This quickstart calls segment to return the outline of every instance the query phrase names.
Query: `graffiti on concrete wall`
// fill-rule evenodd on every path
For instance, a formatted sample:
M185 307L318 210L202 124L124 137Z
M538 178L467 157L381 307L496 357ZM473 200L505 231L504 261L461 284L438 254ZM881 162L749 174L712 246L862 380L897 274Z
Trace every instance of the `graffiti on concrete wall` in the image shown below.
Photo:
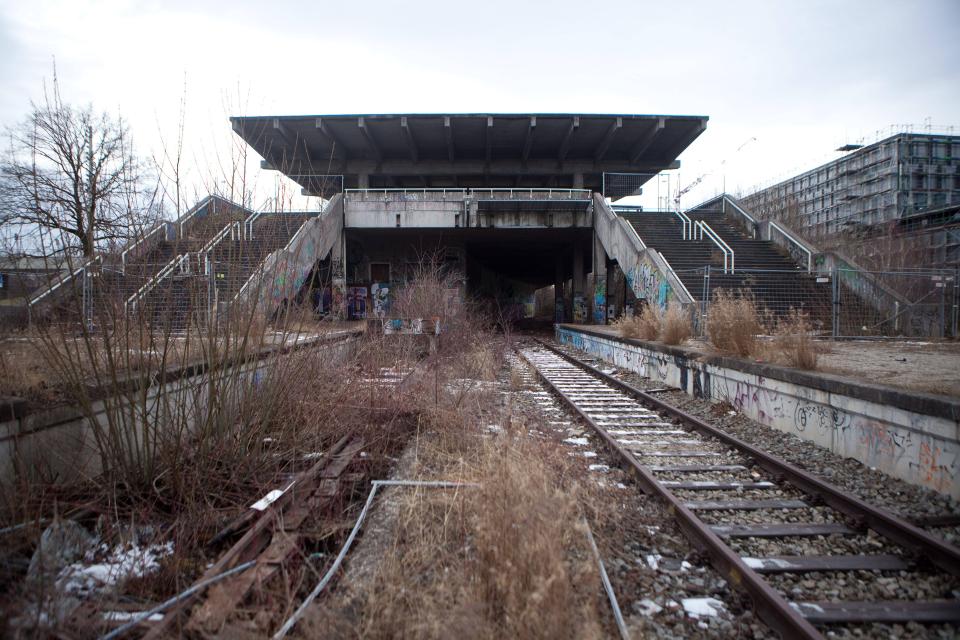
M382 318L388 314L390 309L390 287L389 283L373 283L371 286L371 296L374 316Z
M573 321L579 323L583 323L587 321L587 309L585 296L580 295L575 295L573 301Z
M701 363L681 356L672 356L635 345L558 328L556 334L558 341L654 380L704 396L727 402L740 412L761 423L823 446L842 456L854 458L865 465L914 483L960 498L960 441L940 435L947 419L911 412L909 425L875 418L884 411L868 401L813 390L807 387ZM693 372L692 384L688 384L688 372Z
M593 313L593 322L600 324L604 324L606 317L606 281L605 277L601 276L595 279L594 286Z
M644 299L651 303L656 303L663 309L672 297L672 289L656 265L645 254L641 254L637 264L625 272L627 282L636 297Z

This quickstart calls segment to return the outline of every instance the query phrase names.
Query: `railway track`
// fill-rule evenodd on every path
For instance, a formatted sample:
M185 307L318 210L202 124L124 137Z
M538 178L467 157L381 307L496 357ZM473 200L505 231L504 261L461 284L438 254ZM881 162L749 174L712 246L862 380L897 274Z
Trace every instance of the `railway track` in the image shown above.
M851 496L807 472L734 437L540 341L521 348L520 353L550 389L594 430L607 446L635 476L641 489L664 500L686 536L733 586L747 592L759 617L784 638L822 638L819 628L825 625L931 623L960 624L960 550L902 519ZM913 599L847 597L852 574L880 584L885 576L929 586L920 593L940 592L938 596ZM817 541L817 553L796 553L796 540ZM829 598L796 598L812 591L829 594ZM808 588L795 587L800 579ZM878 586L877 594L888 593Z

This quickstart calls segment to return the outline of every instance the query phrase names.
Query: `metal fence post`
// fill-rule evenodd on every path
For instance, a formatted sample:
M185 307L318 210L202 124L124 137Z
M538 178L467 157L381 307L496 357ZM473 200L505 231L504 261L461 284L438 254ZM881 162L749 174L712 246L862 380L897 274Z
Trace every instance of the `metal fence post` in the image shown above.
M839 335L839 307L840 303L839 298L839 282L838 277L839 271L837 267L833 265L832 272L832 316L831 320L832 326L832 337L836 339Z
M706 265L704 269L703 291L701 305L701 321L700 323L701 335L705 335L705 323L709 302L709 291L710 269L710 265Z
M960 293L960 266L955 270L954 278L952 316L952 336L957 339L958 336L958 320L960 320Z

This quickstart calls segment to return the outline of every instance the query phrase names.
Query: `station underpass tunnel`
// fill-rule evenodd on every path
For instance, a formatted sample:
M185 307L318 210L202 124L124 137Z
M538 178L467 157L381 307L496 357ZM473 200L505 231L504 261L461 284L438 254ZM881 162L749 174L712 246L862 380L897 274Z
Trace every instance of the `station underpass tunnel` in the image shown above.
M421 229L359 230L348 229L346 235L347 290L365 288L368 292L379 293L382 288L399 288L421 268L433 265L462 277L452 295L461 300L468 300L481 304L498 320L513 320L536 317L554 319L553 300L545 309L537 307L537 291L556 286L562 291L565 283L573 280L578 261L581 275L590 263L594 231L590 227L551 229L471 229L425 230ZM373 313L386 311L382 309L368 309Z

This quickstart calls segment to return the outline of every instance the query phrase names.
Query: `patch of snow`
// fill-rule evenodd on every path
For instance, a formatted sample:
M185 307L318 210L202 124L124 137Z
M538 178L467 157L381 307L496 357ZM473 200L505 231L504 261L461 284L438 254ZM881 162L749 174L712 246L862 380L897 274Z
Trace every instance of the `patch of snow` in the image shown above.
M608 465L600 464L592 464L587 468L591 471L595 471L605 473L609 472L610 468Z
M121 546L115 547L102 562L87 564L79 562L66 567L59 575L57 585L63 593L91 593L99 589L112 586L127 578L144 576L158 569L160 559L173 552L173 541L162 544L143 547L133 545L128 548Z
M589 458L593 458L597 456L597 453L592 451L584 451L586 452L582 452L583 457Z
M563 442L574 445L579 446L586 446L589 442L587 438L583 437L576 438L572 437L570 438L566 438Z
M659 562L662 558L662 555L658 554L649 554L645 556L646 562L650 569L655 571L659 569Z
M725 606L723 602L714 598L708 597L702 598L685 598L681 600L682 605L687 615L693 618L710 617L715 617L725 612Z
M646 599L633 603L633 609L642 616L650 617L658 613L663 610L663 608L650 599Z

